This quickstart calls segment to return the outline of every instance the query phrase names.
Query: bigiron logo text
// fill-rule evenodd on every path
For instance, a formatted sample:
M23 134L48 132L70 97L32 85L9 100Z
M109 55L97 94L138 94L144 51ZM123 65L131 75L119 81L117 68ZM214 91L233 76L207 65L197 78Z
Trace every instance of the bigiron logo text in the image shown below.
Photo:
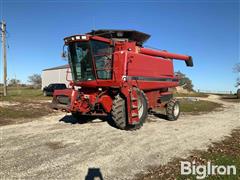
M207 165L196 165L195 161L191 162L193 163L186 161L181 161L181 175L196 175L196 178L199 179L203 179L207 177L207 176L214 175L236 175L237 171L235 166L233 165L214 165L210 163L212 162L207 162Z

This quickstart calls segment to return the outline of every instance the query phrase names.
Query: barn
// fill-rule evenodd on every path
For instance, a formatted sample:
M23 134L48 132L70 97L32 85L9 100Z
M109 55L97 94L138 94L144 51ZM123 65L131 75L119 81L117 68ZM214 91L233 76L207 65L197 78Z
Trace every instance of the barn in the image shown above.
M42 77L42 89L46 86L47 86L52 83L65 83L68 87L69 81L68 83L67 79L70 80L72 79L71 74L72 73L67 73L69 66L70 65L61 65L63 66L59 66L46 69L42 70L41 79Z

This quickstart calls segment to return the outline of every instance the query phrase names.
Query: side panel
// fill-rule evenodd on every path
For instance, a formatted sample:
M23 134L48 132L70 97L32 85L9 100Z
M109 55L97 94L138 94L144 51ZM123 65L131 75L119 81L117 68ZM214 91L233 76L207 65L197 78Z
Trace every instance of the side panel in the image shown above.
M145 92L146 95L148 99L149 107L150 109L159 108L163 108L165 105L173 96L172 92L167 91L165 92L161 92L158 90L154 90L156 91L149 91Z
M175 78L174 73L173 64L172 60L168 59L164 59L159 57L154 57L146 55L134 53L135 52L129 52L128 58L127 69L127 73L128 81L130 81L136 85L139 88L143 90L156 90L161 88L174 87L178 86L178 80Z
M172 60L168 59L164 59L159 57L154 57L146 55L134 53L129 53L129 56L128 56L131 61L128 64L128 76L137 76L156 77L156 78L163 77L172 77L173 79L174 73Z

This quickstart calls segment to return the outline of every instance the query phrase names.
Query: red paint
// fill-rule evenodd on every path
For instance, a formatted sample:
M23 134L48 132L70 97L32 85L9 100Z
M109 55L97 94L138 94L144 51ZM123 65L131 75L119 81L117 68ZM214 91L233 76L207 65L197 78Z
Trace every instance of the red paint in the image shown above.
M167 102L161 102L161 97L173 94L167 90L169 88L178 86L178 80L174 74L173 59L177 59L187 61L192 61L190 56L171 53L170 52L150 49L137 46L136 42L120 41L99 36L93 36L87 33L87 40L71 40L71 36L64 39L69 41L64 43L67 45L74 42L88 41L92 39L108 43L112 45L114 49L112 56L113 61L112 64L112 79L106 80L100 79L85 81L71 81L70 85L73 89L61 90L56 90L54 93L54 98L63 95L69 97L70 102L66 109L69 112L79 111L80 113L93 115L100 114L105 115L111 112L114 95L118 91L122 93L126 97L128 116L128 123L131 124L137 123L140 119L134 118L130 115L133 111L131 108L131 103L130 99L136 92L134 91L134 87L144 91L148 99L148 107L151 109L158 107L164 107ZM78 86L83 88L77 90ZM95 70L93 74L96 74ZM94 69L96 69L94 64Z
M184 60L186 61L190 59L190 56L183 55L171 53L166 51L155 50L146 48L140 48L140 52L139 50L140 53L149 55L154 56L158 56L160 57L173 59Z

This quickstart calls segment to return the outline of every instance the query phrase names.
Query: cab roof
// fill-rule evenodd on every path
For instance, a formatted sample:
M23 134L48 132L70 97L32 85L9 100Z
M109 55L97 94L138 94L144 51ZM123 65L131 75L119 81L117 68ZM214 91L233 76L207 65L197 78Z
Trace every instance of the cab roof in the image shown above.
M129 30L111 29L101 29L97 30L91 30L93 31L86 33L94 36L94 35L102 37L112 39L110 38L127 39L130 41L136 41L137 43L137 44L141 45L145 42L150 38L150 35L139 31L133 30Z

